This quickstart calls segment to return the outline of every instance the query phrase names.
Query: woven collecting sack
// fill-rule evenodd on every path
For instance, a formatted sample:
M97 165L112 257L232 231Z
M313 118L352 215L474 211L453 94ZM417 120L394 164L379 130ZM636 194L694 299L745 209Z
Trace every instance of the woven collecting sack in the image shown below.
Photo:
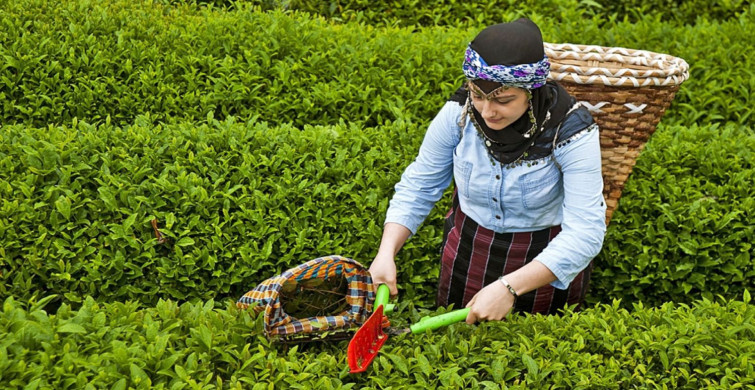
M341 339L350 337L353 327L362 323L370 316L375 296L370 275L366 268L355 260L339 256L324 256L307 262L266 280L242 296L237 302L237 306L244 309L251 307L256 313L263 313L264 329L267 337L289 341L304 341L316 339Z
M551 63L549 79L557 81L580 102L589 109L600 129L600 138L604 184L604 195L607 203L606 220L608 224L617 205L625 184L640 153L673 99L679 87L689 76L689 66L683 59L653 52L616 47L607 47L587 45L545 43L545 52Z

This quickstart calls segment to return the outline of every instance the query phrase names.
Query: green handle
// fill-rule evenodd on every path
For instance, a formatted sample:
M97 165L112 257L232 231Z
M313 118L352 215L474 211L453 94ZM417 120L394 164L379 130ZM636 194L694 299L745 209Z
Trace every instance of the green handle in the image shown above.
M374 310L376 310L380 305L384 305L388 303L390 296L390 292L389 288L386 284L382 284L378 286L378 287L374 304Z
M429 317L424 317L417 323L411 326L410 326L411 333L423 333L428 330L433 330L465 320L470 310L469 308L465 308L449 312L441 315Z

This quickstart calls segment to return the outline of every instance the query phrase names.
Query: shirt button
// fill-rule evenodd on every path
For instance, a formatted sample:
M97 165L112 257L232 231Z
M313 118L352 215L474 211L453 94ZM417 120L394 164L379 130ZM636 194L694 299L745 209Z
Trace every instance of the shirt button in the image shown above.
M499 180L500 180L500 175L496 175L496 179Z
M500 215L496 215L495 218L499 220L501 219L501 216Z
M492 198L493 202L498 202L497 198L494 197Z

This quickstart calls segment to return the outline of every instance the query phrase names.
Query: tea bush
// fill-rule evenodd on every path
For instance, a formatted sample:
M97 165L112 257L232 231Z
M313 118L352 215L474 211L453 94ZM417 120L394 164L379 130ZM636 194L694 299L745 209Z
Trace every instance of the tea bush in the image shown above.
M358 128L346 125L297 129L290 126L271 127L264 123L235 123L231 120L204 125L182 124L159 126L141 117L134 126L119 128L109 125L35 129L19 126L3 128L0 132L0 231L0 293L20 296L58 294L74 302L84 294L107 300L135 299L151 304L161 297L176 299L207 299L228 294L238 296L261 281L289 267L326 254L342 253L366 263L379 240L384 213L393 187L408 159L416 151L423 132L403 122L380 128ZM156 218L169 243L159 244L149 221ZM419 276L434 266L419 257L411 263Z
M308 388L666 388L755 388L753 306L753 155L755 148L752 55L755 18L750 1L564 1L519 2L516 9L485 3L445 1L339 2L187 0L91 1L18 0L0 3L0 296L0 388ZM233 301L257 283L287 268L326 254L342 254L368 264L375 252L392 187L416 153L429 120L461 81L459 65L464 47L482 25L526 15L538 22L547 41L627 47L671 54L689 61L690 75L634 169L597 260L587 310L556 316L513 315L503 322L453 326L433 334L392 337L366 375L348 375L344 342L284 348L261 335L261 318L235 308ZM433 300L443 214L450 204L446 196L398 256L401 308L392 320L396 326L416 322ZM168 241L158 240L151 221Z
M402 171L417 153L424 129L402 121L374 129L346 125L297 128L287 125L273 127L263 122L212 121L203 125L184 124L158 125L141 116L134 126L120 128L113 125L35 128L12 126L0 130L0 197L0 257L0 296L30 297L57 294L72 302L88 295L105 300L138 300L150 305L162 298L185 300L241 295L263 280L293 266L327 254L341 254L367 264L375 254L388 201ZM720 294L731 299L753 285L753 189L755 135L739 127L662 126L644 151L621 200L596 266L591 300L598 301L615 298L654 305L669 300L684 302ZM404 293L422 303L433 302L443 215L451 197L445 196L415 237L410 240L398 259ZM156 218L169 243L159 244L149 221Z
M653 305L670 300L685 301L685 297L712 297L718 294L732 297L755 285L755 225L751 222L755 216L755 138L749 129L733 126L693 126L688 127L678 126L662 126L651 138L633 170L608 230L603 249L597 259L592 281L591 298L610 297L642 302Z
M741 0L712 2L708 1L648 0L613 1L607 0L584 1L564 0L534 1L530 0L509 1L468 2L457 0L428 0L421 2L414 0L371 1L363 0L344 0L317 2L298 0L163 0L167 3L199 5L232 8L245 4L255 4L266 10L283 9L303 11L324 16L340 22L361 22L374 25L435 26L484 25L498 23L513 14L525 16L535 13L548 16L554 19L563 19L563 13L568 10L579 9L591 14L602 26L617 18L635 22L649 14L658 15L664 21L669 21L680 24L694 24L701 18L716 20L725 20L733 18L751 6L750 0ZM701 9L706 11L701 16Z
M247 5L230 11L184 6L173 7L150 1L62 2L47 0L24 0L0 3L0 53L5 63L0 69L0 117L1 123L45 127L50 124L69 125L76 119L99 125L108 121L119 126L130 126L138 115L148 115L157 122L202 121L209 115L221 119L231 115L244 120L260 118L274 125L335 125L344 120L369 127L400 119L426 124L461 81L460 63L465 45L474 36L478 27L412 29L395 27L379 28L357 23L339 24L302 12L278 11L266 13ZM665 124L706 124L735 122L753 128L754 84L752 55L755 18L752 8L725 22L702 19L694 25L678 25L663 21L658 14L648 13L636 21L616 20L603 27L578 8L564 7L562 20L535 13L530 16L541 26L546 41L626 47L654 51L681 57L691 64L690 78L682 87L664 120Z
M747 388L755 385L755 310L747 295L740 301L699 301L691 305L667 303L655 309L636 304L632 310L621 309L617 302L578 312L568 312L563 316L513 315L505 321L475 325L458 324L434 333L390 337L371 366L362 374L349 374L346 356L347 341L285 347L263 338L261 318L235 308L232 302L217 304L213 301L178 304L172 301L159 301L154 307L142 309L130 302L97 303L88 297L77 311L64 304L54 314L42 310L45 300L28 304L7 298L0 312L0 387L7 389L36 388L124 389L223 388L237 389L420 388L562 388L579 389L666 388L687 389L710 388ZM412 323L426 313L404 304L393 320L394 326Z
M304 14L286 15L281 12L269 14L244 10L226 12L167 7L150 1L66 2L43 0L26 0L0 4L0 54L5 59L0 74L0 118L5 124L18 123L42 127L52 124L70 124L76 119L98 124L108 121L122 126L132 124L138 115L148 115L158 121L169 122L178 120L203 121L209 115L219 118L234 116L245 120L258 117L275 124L291 123L297 126L338 123L344 120L369 126L428 110L423 96L443 90L450 94L456 83L455 78L447 78L443 66L456 57L450 52L443 54L438 48L451 46L454 35L440 31L424 33L419 47L408 30L381 31L358 25L340 26ZM410 78L420 66L427 73L421 78Z

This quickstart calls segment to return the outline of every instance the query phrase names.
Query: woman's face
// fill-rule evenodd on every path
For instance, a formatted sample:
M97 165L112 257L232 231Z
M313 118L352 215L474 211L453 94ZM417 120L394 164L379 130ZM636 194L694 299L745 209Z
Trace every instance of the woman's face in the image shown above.
M523 115L525 114L529 106L528 95L524 89L514 87L508 88L500 88L491 96L487 96L480 87L481 86L489 91L494 89L497 84L487 81L468 82L471 93L472 102L475 108L481 115L488 127L493 130L501 130L513 123Z

